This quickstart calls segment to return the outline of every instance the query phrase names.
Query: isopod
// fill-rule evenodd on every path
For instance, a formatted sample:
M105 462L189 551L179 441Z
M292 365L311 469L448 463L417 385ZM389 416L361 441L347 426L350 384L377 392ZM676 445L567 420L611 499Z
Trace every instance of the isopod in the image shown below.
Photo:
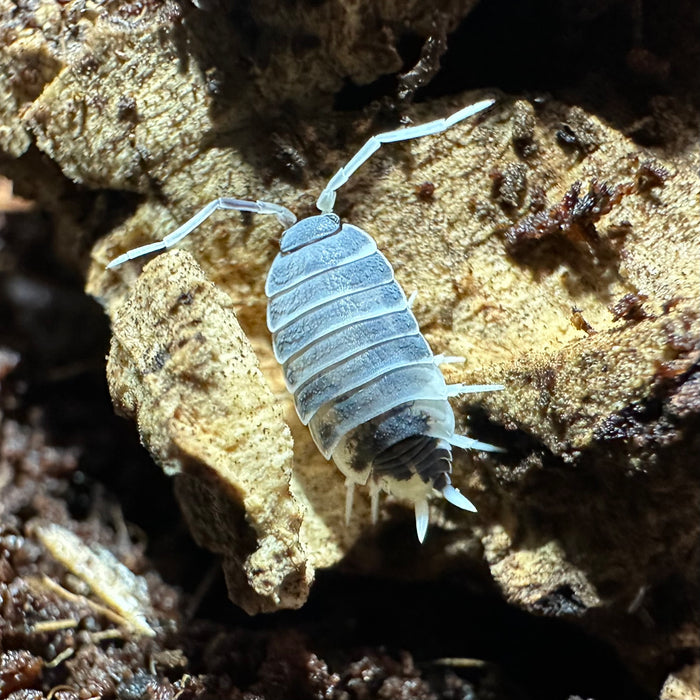
M336 192L383 143L407 140L441 132L494 104L490 98L466 107L447 118L372 136L351 160L334 174L317 200L318 215L299 220L285 207L267 202L221 198L211 202L165 239L128 251L108 264L109 269L134 258L174 246L219 208L275 215L285 229L280 240L280 251L272 263L264 288L268 299L267 320L276 359L280 363L301 422L309 427L314 442L327 460L332 458L347 480L346 521L350 519L355 484L370 486L372 521L377 521L380 490L413 503L418 539L423 542L429 521L428 497L435 491L460 509L477 511L473 504L451 484L452 447L489 451L502 451L498 447L455 433L455 418L448 398L462 394L504 389L501 385L447 385L439 365L464 359L435 355L420 331L411 303L394 277L392 266L368 233L339 219L333 212Z

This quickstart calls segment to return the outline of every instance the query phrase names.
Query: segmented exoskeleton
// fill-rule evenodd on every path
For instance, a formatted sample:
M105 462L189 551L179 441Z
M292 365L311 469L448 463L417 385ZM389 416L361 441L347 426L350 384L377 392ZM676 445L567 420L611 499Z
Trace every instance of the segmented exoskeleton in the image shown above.
M322 214L299 221L285 207L261 201L253 202L223 198L210 203L177 230L161 241L129 251L108 264L111 268L132 258L175 245L217 209L233 209L275 215L286 228L280 242L280 251L270 269L264 289L269 299L267 317L276 359L281 363L288 389L293 395L297 413L326 459L333 459L347 479L346 519L351 514L354 484L370 485L373 521L377 520L379 491L383 490L414 504L418 537L423 542L429 520L428 497L435 490L461 509L476 511L472 503L451 485L452 446L490 451L500 449L455 433L454 413L447 399L458 394L503 389L500 385L447 385L438 365L463 359L435 356L421 332L403 290L395 280L392 268L369 234L351 224L343 224L332 211L337 190L382 144L437 133L493 104L492 99L468 107L445 119L374 136L329 182L316 203Z

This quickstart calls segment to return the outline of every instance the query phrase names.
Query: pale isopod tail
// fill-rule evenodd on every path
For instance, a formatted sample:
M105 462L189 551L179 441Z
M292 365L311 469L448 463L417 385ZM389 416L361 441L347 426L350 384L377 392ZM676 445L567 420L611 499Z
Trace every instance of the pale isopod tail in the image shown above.
M416 522L416 530L419 542L423 543L426 535L429 522L429 508L427 499L419 499L414 502L414 506ZM477 510L473 503L468 499L457 489L449 482L442 490L442 494L446 500L460 509L472 512L476 512Z
M416 529L419 542L422 544L425 538L429 522L429 508L427 499L415 501L414 505L416 522Z
M443 496L447 501L461 509L472 512L476 512L477 510L473 503L463 495L460 491L450 484L447 484L442 491Z
M444 498L453 505L463 510L477 513L477 509L472 502L450 483L448 482L441 490ZM420 543L424 542L429 522L429 508L427 499L419 499L414 502L417 535Z

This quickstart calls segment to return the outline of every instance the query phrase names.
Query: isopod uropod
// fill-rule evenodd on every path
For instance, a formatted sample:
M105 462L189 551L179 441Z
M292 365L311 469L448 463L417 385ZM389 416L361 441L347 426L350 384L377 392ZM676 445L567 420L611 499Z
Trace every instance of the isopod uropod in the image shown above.
M447 398L465 393L501 390L501 385L447 385L438 365L464 359L434 355L420 331L410 303L396 280L391 266L370 235L355 226L341 222L333 210L336 190L383 144L439 133L494 104L490 99L468 106L445 119L383 133L370 138L352 159L333 176L316 202L321 214L298 221L286 207L266 202L222 198L215 200L163 240L128 251L109 263L109 269L133 258L174 246L219 208L275 215L285 228L280 241L280 252L271 265L264 288L268 299L267 319L276 359L280 362L300 420L309 427L313 440L326 459L333 459L347 480L346 519L350 518L355 484L370 485L373 522L377 521L380 490L414 503L418 539L423 542L429 519L428 498L435 490L460 509L475 511L473 504L451 484L452 446L498 452L497 447L455 433L454 413Z

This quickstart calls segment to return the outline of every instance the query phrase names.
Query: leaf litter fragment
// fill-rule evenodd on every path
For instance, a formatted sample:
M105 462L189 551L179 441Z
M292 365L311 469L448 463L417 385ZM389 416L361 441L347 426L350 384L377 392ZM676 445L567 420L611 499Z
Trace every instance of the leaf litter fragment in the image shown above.
M110 608L116 611L133 631L149 637L155 636L155 632L146 619L152 612L148 589L145 579L135 574L125 566L107 549L96 543L88 546L73 532L56 524L50 524L37 529L37 536L52 555L56 559L75 575L88 584L93 592Z

